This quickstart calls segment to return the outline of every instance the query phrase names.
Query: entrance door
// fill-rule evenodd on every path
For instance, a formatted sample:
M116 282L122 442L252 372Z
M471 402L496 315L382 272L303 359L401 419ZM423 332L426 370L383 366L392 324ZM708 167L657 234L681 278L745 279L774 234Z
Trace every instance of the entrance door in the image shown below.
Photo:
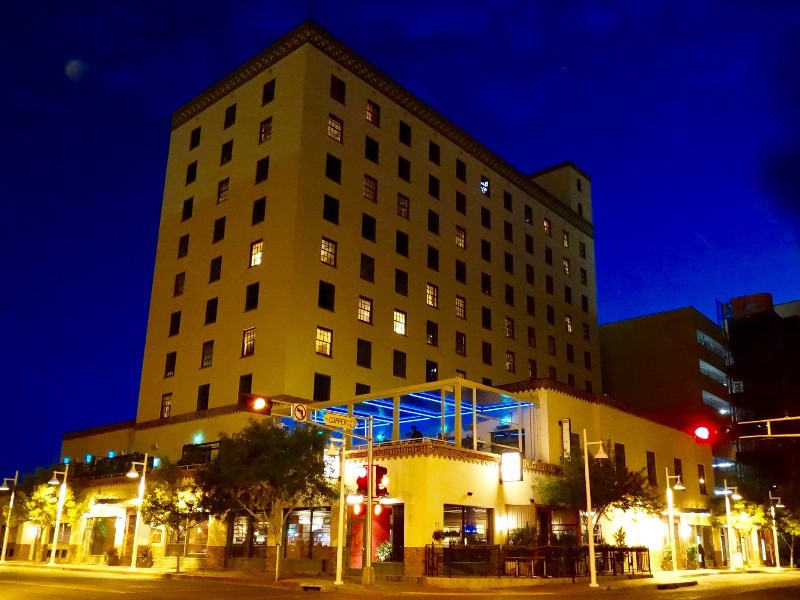
M103 555L108 550L113 547L116 534L116 517L93 517L92 538L90 552L91 555Z

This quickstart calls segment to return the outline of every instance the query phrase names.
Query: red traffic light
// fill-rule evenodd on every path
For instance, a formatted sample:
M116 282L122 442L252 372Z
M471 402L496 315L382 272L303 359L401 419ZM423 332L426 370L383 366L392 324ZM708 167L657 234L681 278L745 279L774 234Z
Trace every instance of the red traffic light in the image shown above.
M239 406L244 410L249 412L269 416L271 413L273 403L272 399L264 396L244 393L240 393L239 398Z
M387 468L376 464L375 469L375 496L380 497L388 495L388 485L389 481Z
M366 496L368 491L368 475L369 473L367 465L362 465L364 466L360 467L357 473L357 494L364 496Z
M709 441L711 436L710 428L702 425L695 428L693 433L697 441L704 442Z

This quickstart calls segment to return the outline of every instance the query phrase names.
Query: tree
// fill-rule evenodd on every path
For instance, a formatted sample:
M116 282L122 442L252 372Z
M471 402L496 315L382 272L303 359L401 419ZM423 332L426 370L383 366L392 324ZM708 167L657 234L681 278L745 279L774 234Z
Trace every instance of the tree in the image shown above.
M188 541L189 530L208 519L208 513L201 505L203 494L189 473L175 464L165 461L160 468L152 471L148 476L148 489L141 506L142 520L151 527L163 526L179 540L183 537ZM176 573L180 573L180 552L176 557Z
M776 511L776 527L785 542L789 548L789 567L795 566L794 555L794 548L797 541L800 536L800 511L796 510L784 510Z
M609 452L609 460L592 460L589 470L590 474L591 500L594 518L589 528L588 523L588 516L584 514L584 522L587 526L587 532L592 532L600 519L613 509L622 510L637 509L653 514L658 513L663 507L663 502L657 490L649 485L645 469L634 471L624 468L618 469L613 456L613 452ZM577 450L568 461L562 460L563 476L545 477L538 483L534 483L533 490L550 506L585 511L586 505L586 497L584 463L582 450ZM610 442L604 446L614 448Z
M197 480L204 493L204 506L213 514L219 516L244 511L258 521L267 523L276 547L275 579L279 579L281 547L285 523L293 509L303 506L317 506L330 502L337 495L324 474L324 452L327 439L320 428L301 424L293 429L284 429L269 422L252 420L243 430L233 435L221 434L217 458L198 473Z

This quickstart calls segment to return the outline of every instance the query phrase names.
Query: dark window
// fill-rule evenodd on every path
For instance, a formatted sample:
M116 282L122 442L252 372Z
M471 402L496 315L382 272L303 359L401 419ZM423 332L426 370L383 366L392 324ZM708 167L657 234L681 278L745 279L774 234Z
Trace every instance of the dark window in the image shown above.
M236 109L238 105L234 104L226 108L224 116L224 128L228 128L234 124L236 119Z
M467 356L466 334L462 332L456 331L455 334L455 351L457 355L463 356Z
M533 223L533 211L531 206L526 204L524 208L524 218L526 223L531 224Z
M547 305L546 314L546 316L548 324L554 325L555 323L555 318L554 307L550 305Z
M527 314L531 316L535 316L535 298L527 294L526 299L526 308Z
M267 104L273 101L275 96L275 79L272 79L263 85L262 92L262 106Z
M548 367L548 377L554 381L557 381L557 372L556 367L552 366Z
M456 208L457 212L462 213L460 214L466 215L467 210L466 206L466 196L460 192L456 192L455 200L456 202Z
M359 367L371 368L372 348L372 343L369 341L361 339L357 339L357 351L356 362Z
M557 351L556 346L556 341L554 336L548 336L547 341L547 346L548 354L552 356L556 356Z
M326 168L325 173L327 178L337 183L341 183L341 179L342 161L338 158L330 154L327 154L326 159Z
M492 363L492 348L491 343L484 341L482 344L482 361L484 364L491 365Z
M185 286L185 271L180 273L176 274L174 282L173 297L181 296L184 292Z
M587 285L588 278L588 274L586 269L582 268L580 268L580 280L581 284Z
M365 142L365 158L376 163L380 162L379 161L379 142L370 137L366 135Z
M438 363L430 360L426 360L426 382L433 382L438 380Z
M366 281L370 282L374 282L375 272L375 259L372 257L361 253L360 266L360 278Z
M440 183L439 179L429 174L428 183L428 191L429 195L436 199L440 199Z
M208 410L209 402L210 388L210 384L203 384L198 386L197 401L197 411L203 411Z
M553 276L547 275L546 278L546 292L551 295L554 293L554 281L552 277Z
M487 295L491 295L491 276L486 273L481 273L481 292Z
M580 241L579 244L579 254L580 258L586 258L586 246L584 242Z
M428 246L427 253L427 264L429 268L435 271L439 271L439 253L438 249L430 246Z
M526 264L526 282L529 284L534 285L535 281L535 273L534 268L531 264Z
M193 198L191 197L183 201L182 216L181 220L183 221L187 220L192 217L193 209Z
M583 216L583 207L582 203L578 203L577 206L577 211L579 216Z
M511 223L507 221L504 221L504 239L509 242L513 242L513 227Z
M491 261L491 243L487 240L481 238L481 258L486 261Z
M572 291L570 286L565 286L564 289L564 299L567 304L572 304Z
M411 175L411 165L409 160L399 155L398 160L398 177L410 183Z
M256 168L255 183L259 183L268 180L270 160L269 157L264 157L257 162Z
M187 166L186 176L185 181L186 185L187 185L195 181L197 176L197 161L194 161Z
M181 318L181 311L177 311L170 314L169 332L169 336L173 336L178 334L180 330Z
M409 256L409 238L408 234L398 230L396 233L396 252L401 255L407 257Z
M259 295L259 283L257 282L251 284L246 287L246 292L245 305L244 310L247 311L251 310L256 309L258 305Z
M552 266L553 264L553 255L552 250L551 248L546 246L545 249L545 263Z
M511 212L513 209L513 202L512 195L507 191L503 191L503 197L504 207L507 211Z
M674 475L682 478L682 462L680 458L675 458L673 459L674 467Z
M574 363L575 361L574 352L574 348L572 344L567 344L566 349L566 357L568 362L570 363Z
M536 348L537 344L536 339L536 331L534 327L528 326L527 331L527 340L528 346L532 348Z
M580 179L578 178L576 178L576 188L578 192L582 191L582 184Z
M376 219L373 217L365 213L362 213L362 220L361 233L363 238L373 242L377 241L376 240Z
M491 227L491 214L488 208L485 207L481 207L481 225L489 230Z
M369 394L371 390L371 386L367 384L361 383L356 382L355 387L355 394L356 396L360 395Z
M254 225L258 223L263 222L265 218L266 204L266 198L262 197L254 201L253 203L251 224Z
M395 350L393 352L393 376L405 378L406 376L406 353L401 351Z
M400 120L399 125L399 141L407 146L411 146L411 129L410 125Z
M246 393L251 393L252 389L252 373L240 375L238 389L239 392Z
M487 307L482 307L481 314L481 319L482 327L488 330L492 330L492 320L491 309Z
M399 269L395 269L395 292L404 296L408 296L408 273L404 271Z
M657 487L658 485L655 453L647 450L646 455L646 462L647 474L648 482L650 486Z
M331 74L330 85L330 97L340 103L345 104L346 88L345 82Z
M221 278L222 259L221 255L211 260L210 266L209 283L217 281Z
M438 166L440 163L440 146L432 141L429 141L429 160Z
M614 443L614 458L617 472L620 473L624 472L626 469L626 465L625 448L624 444L618 443Z
M462 161L456 158L456 165L455 170L457 179L462 180L460 181L466 182L466 164Z
M215 243L224 239L226 222L226 217L221 217L216 219L214 223L213 232L212 243Z
M585 383L585 388L588 393L592 393L592 383L590 380L586 380Z
M589 308L589 301L587 296L585 295L581 295L581 307L583 312L587 312L588 314Z
M165 378L174 376L175 372L177 356L177 352L172 351L166 355L164 375Z
M509 285L510 284L505 284L504 290L504 294L505 302L508 306L514 306L515 302L514 295L515 297L513 286Z
M320 280L318 290L318 307L333 311L335 304L335 285L331 283Z
M512 274L514 273L514 264L513 255L505 251L504 256L504 268L507 273Z
M440 231L439 220L439 215L436 211L428 210L428 231L434 234L439 235Z
M233 141L231 140L222 145L221 150L220 165L224 165L232 160L233 145Z
M584 354L584 365L587 370L592 370L591 354L589 351L585 351Z
M217 297L207 300L205 312L205 319L204 324L210 324L215 323L217 319L218 299Z
M438 347L438 324L431 321L426 321L426 341L428 345L434 346Z
M466 263L460 260L456 260L455 267L455 277L458 282L466 284L467 274Z
M525 234L525 249L528 254L534 254L534 241L533 237L529 234Z
M707 489L705 475L705 468L703 464L698 464L697 467L699 486L699 492L703 495L707 495Z
M199 126L192 130L190 137L190 141L189 148L190 150L198 146L199 146L201 138L201 127Z
M317 402L324 402L330 400L331 384L331 376L314 372L313 396L313 400Z
M326 194L324 195L323 208L323 219L330 222L338 225L339 221L339 200Z

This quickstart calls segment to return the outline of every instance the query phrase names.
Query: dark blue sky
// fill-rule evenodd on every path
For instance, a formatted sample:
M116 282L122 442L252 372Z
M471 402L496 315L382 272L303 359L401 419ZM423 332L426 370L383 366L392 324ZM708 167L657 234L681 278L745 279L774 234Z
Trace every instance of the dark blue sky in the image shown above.
M789 2L668 2L394 1L300 2L245 1L17 2L4 4L0 36L4 77L0 97L3 284L1 298L3 431L0 440L0 478L56 460L63 432L134 418L136 404L172 111L309 17L523 172L532 172L565 160L574 161L593 178L599 311L601 323L691 305L714 319L715 301L756 292L771 292L778 303L800 298L800 186L800 4Z

